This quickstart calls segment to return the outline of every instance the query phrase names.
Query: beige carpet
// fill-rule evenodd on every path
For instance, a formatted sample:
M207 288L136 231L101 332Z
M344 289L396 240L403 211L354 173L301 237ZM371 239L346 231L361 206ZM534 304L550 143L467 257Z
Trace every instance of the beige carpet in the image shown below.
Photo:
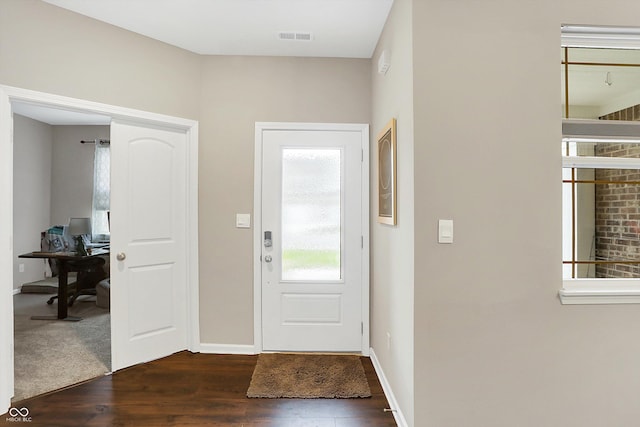
M55 314L57 309L56 303L47 306L46 301L52 295L42 294L19 294L14 296L15 388L14 402L71 385L103 375L110 371L110 311L95 306L95 297L80 297L69 310L70 315L83 317L80 322L30 320L31 315L48 315Z
M371 393L365 373L359 356L351 355L288 354L265 354L259 355L247 394L251 398L355 398L370 397Z

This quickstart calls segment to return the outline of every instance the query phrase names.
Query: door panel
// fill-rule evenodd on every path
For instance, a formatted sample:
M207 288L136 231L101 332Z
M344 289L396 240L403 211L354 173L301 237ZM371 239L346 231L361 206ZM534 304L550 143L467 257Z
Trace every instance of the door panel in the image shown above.
M263 237L271 236L271 242L262 246L262 327L263 349L273 351L361 351L362 335L362 246L362 137L360 133L347 131L269 130L262 133L262 203L261 212Z
M186 133L178 131L144 127L114 120L111 129L111 146L113 162L122 173L112 174L112 185L111 296L113 341L112 346L114 370L166 356L187 348L186 240L186 220L185 216L186 196Z
M174 155L177 148L164 141L149 138L131 141L128 148L130 170L144 164L144 174L130 173L130 184L129 184L131 212L136 214L131 217L131 242L143 242L152 240L156 242L163 241L170 242L173 234L171 227L175 224L171 221L172 212L171 205L167 205L167 200L171 200L175 197L174 192L179 190L174 187L171 180L175 178L173 169Z
M130 338L134 340L145 338L152 334L168 331L174 327L172 312L172 300L173 264L163 264L150 266L129 268L128 297L129 301L147 301L150 295L154 295L154 303L157 308L151 311L143 310L138 307L130 306L130 323L131 327Z
M285 294L282 295L282 323L286 325L307 324L340 324L342 321L342 295L338 294Z

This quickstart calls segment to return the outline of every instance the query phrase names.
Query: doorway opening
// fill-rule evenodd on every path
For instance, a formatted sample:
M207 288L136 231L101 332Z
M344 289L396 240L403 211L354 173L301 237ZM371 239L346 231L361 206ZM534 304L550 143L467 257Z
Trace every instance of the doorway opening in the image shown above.
M14 402L101 376L111 371L111 334L109 304L108 210L110 117L67 112L21 103L13 103L14 145L13 249L14 253L14 359L15 373ZM18 258L19 255L40 251L70 252L75 250L76 242L71 234L83 232L83 243L92 251L104 253L81 263L90 264L68 274L69 294L68 313L70 317L83 319L77 322L62 322L37 319L43 317L55 317L58 306L57 291L60 273L55 259L39 258Z
M111 370L116 371L132 365L168 355L181 350L199 351L197 186L198 126L195 121L16 88L0 86L0 157L2 164L0 168L0 197L9 202L0 207L0 240L11 244L0 246L0 267L8 272L8 281L3 288L9 298L0 298L0 404L4 412L9 409L14 392L13 269L14 257L20 255L13 252L13 175L14 107L23 104L83 115L98 115L109 118L111 142L118 141L119 159L115 167L125 171L117 182L120 191L113 187L114 193L130 191L149 190L154 178L135 180L136 176L162 172L155 169L131 172L129 160L148 159L158 147L151 141L162 140L163 132L176 140L174 147L181 153L178 159L183 192L180 205L173 205L174 212L180 212L181 224L180 232L185 242L165 260L165 265L177 259L180 267L176 277L182 293L180 316L179 339L168 343L158 338L145 352L127 344L133 339L140 343L145 340L145 328L156 327L158 322L168 320L139 302L138 295L131 295L130 289L140 290L136 278L126 279L130 264L137 260L135 256L121 252L110 258L112 278L110 297L111 319ZM127 200L134 200L128 195L118 200L118 208L112 207L110 222L113 233L111 244L113 250L114 236L118 236L120 247L126 247L122 242L132 233L122 224L131 222L144 223L141 218L126 216L131 214ZM171 301L172 295L164 295L169 290L165 287L156 289L151 298ZM138 316L127 316L134 304L138 309ZM141 242L140 236L155 230L146 228L135 236ZM157 191L147 197L159 199L164 195ZM114 271L121 274L117 282L112 281ZM121 221L114 227L114 219ZM137 336L131 337L132 330ZM167 147L163 142L161 148Z

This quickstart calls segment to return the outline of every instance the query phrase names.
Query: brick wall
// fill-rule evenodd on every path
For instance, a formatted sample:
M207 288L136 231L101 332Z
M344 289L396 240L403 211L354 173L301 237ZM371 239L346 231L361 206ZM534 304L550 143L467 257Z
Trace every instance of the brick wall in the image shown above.
M640 121L640 104L634 106L611 113L604 116L599 117L600 120L612 120L635 121Z
M633 260L640 259L640 185L634 184L595 184L596 209L595 222L595 254L597 260ZM607 278L619 278L640 277L640 264L596 264L596 277ZM640 157L640 144L620 144L605 143L595 145L595 156L608 157ZM640 170L596 169L595 180L618 181L640 181ZM640 104L599 118L603 120L620 120L635 121L640 120Z

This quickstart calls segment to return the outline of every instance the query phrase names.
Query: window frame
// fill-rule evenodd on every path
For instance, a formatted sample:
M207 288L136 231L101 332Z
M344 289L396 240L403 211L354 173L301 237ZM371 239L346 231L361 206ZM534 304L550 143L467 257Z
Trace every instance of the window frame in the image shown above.
M562 304L603 304L640 303L640 279L618 279L614 278L606 279L563 279L563 288L558 292ZM569 48L640 49L640 27L622 27L565 24L561 25L561 48ZM640 142L640 122L624 122L572 119L564 118L562 124L562 138L572 138L577 142L582 138L593 141L595 138L604 143L608 137L618 142L622 140ZM566 99L566 112L568 113L568 99ZM566 166L564 159L562 168ZM599 164L604 163L600 160Z
M640 303L640 278L562 278L563 285L559 292L559 296L562 304L617 304ZM590 142L615 142L640 143L640 122L621 122L579 119L563 119L562 128L562 141L574 141L579 143ZM640 169L640 158L621 158L578 156L562 156L562 168L570 167L587 168L623 168Z

